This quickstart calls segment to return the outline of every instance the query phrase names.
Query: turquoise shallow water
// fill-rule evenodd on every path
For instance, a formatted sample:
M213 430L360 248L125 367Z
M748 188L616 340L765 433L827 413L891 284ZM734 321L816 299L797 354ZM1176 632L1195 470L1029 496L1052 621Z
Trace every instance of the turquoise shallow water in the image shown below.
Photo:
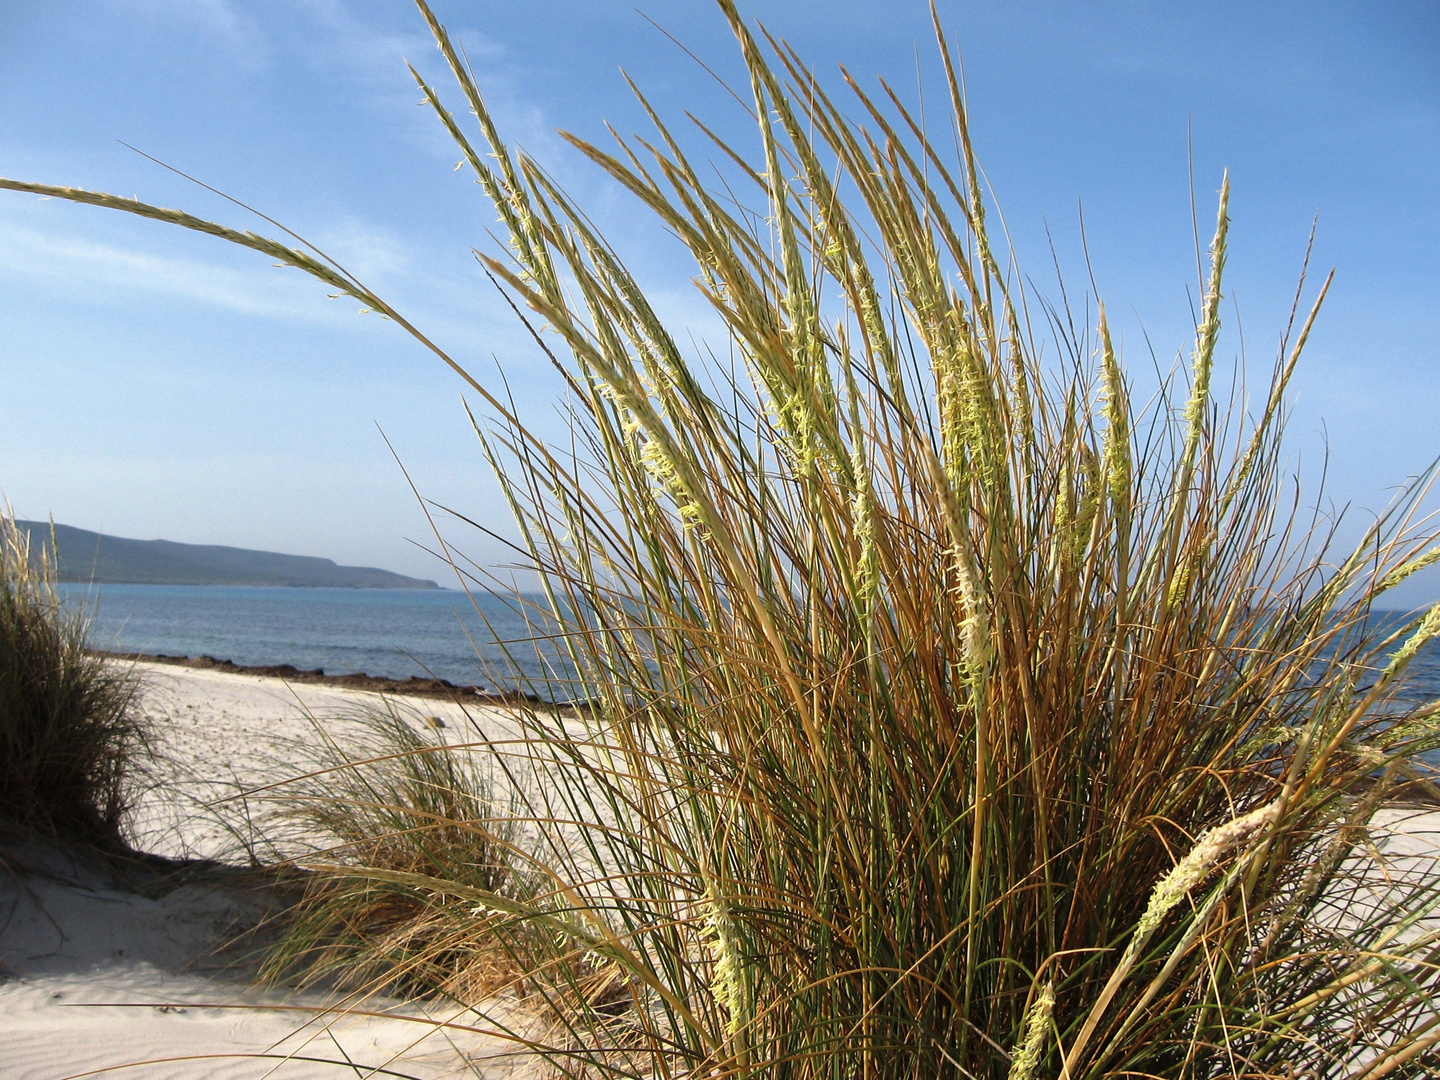
M461 591L213 586L61 585L67 600L91 610L91 646L114 651L216 657L244 665L291 664L300 669L322 668L328 674L362 673L396 678L433 675L462 685L513 688L525 679L544 681L546 668L534 644L524 641L534 633L513 607L494 597L477 596L473 601ZM558 687L552 697L572 696Z

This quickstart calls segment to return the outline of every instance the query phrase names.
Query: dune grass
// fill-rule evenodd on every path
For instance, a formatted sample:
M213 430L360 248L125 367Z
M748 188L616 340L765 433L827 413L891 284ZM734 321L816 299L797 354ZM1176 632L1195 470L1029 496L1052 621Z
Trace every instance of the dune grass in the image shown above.
M428 737L423 714L390 698L382 706L358 712L342 747L317 720L314 739L301 751L312 759L309 773L284 783L268 800L280 817L270 832L285 828L310 852L293 860L308 868L304 894L286 918L285 933L267 958L261 975L274 981L297 980L302 985L324 983L371 993L442 995L459 1001L479 999L522 980L526 959L509 955L504 941L484 934L466 890L524 898L528 881L515 856L517 830L512 809L496 799L489 757L454 751L441 737ZM419 893L407 881L413 875L452 882L454 894Z
M121 830L127 806L127 781L144 742L143 725L136 704L138 680L130 669L86 652L87 617L83 610L63 605L56 589L53 545L35 544L30 533L18 528L10 514L0 514L0 832L85 844L118 851L124 848Z
M434 769L420 788L388 785L374 798L340 785L323 811L357 856L317 893L315 943L327 941L347 904L365 930L359 954L372 978L441 992L463 985L450 959L482 940L524 964L555 1022L549 1052L560 1069L632 1076L955 1077L1362 1077L1431 1075L1440 1065L1436 1003L1440 877L1429 864L1402 873L1378 856L1371 820L1438 744L1434 705L1411 700L1406 669L1440 630L1440 606L1397 624L1374 615L1389 589L1437 556L1418 514L1422 476L1345 552L1289 497L1282 448L1287 393L1326 287L1303 307L1304 279L1267 383L1253 402L1216 398L1214 385L1244 385L1220 358L1228 183L1223 185L1189 362L1146 404L1136 401L1097 298L1094 322L1031 298L989 228L957 77L942 37L946 123L917 116L884 83L874 95L845 75L854 121L785 44L751 32L728 0L720 1L745 55L759 154L710 142L731 183L710 182L655 111L656 136L608 150L570 139L690 250L698 288L729 333L717 358L665 324L615 251L535 162L502 143L467 67L423 2L421 7L480 127L474 142L433 88L415 76L499 214L509 250L480 256L567 377L573 442L554 448L399 313L320 253L111 195L8 181L2 186L112 207L215 234L300 268L392 318L464 376L486 407L476 427L500 476L592 716L526 710L524 739L450 746L541 782L509 785L516 809L496 823L491 796L451 798L443 758L396 735L387 752ZM525 888L486 877L496 853L509 852ZM354 904L324 890L372 889Z

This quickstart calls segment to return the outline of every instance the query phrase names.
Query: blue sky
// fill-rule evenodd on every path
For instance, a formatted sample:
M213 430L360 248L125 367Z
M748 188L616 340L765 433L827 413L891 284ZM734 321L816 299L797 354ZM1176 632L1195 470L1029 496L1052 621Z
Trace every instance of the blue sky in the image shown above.
M1229 167L1234 192L1226 358L1237 353L1236 314L1256 373L1269 369L1313 216L1320 214L1315 266L1339 272L1298 383L1290 453L1309 477L1328 461L1329 496L1361 519L1440 452L1440 6L1433 3L1009 3L942 0L941 16L964 56L976 146L1025 269L1042 295L1058 296L1045 230L1073 290L1083 281L1078 208L1082 205L1093 269L1131 366L1148 368L1147 333L1163 365L1188 346L1195 271L1187 170L1187 130L1193 132L1195 187L1207 236L1220 174ZM426 522L376 427L384 429L423 494L502 528L507 519L462 413L458 380L391 326L258 256L164 226L67 204L0 192L0 490L20 513L120 535L267 548L439 577L442 568L408 541L427 539ZM0 175L107 190L253 227L253 219L125 148L124 141L265 211L333 252L485 378L501 366L529 415L548 417L555 385L472 261L494 220L404 70L406 58L450 91L419 15L403 0L24 0L0 5ZM644 128L618 70L625 68L675 121L689 108L747 148L754 139L737 104L636 10L637 6L727 77L738 74L736 51L717 9L705 1L436 0L435 9L466 48L506 135L542 159L616 240L676 324L705 321L678 251L553 134L562 127L599 140L607 118L625 133ZM918 84L939 100L928 11L922 2L755 1L740 6L797 47L823 75L842 63L868 83L883 75L914 100ZM482 563L502 558L496 546L459 530L460 547Z

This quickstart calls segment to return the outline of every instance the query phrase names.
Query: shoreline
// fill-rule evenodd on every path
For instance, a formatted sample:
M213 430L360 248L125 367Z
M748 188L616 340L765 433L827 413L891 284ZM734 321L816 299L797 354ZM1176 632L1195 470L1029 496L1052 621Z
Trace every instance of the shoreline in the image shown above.
M463 703L489 705L546 704L541 697L528 693L491 690L480 684L460 685L443 678L412 676L400 679L363 673L328 674L323 668L299 669L290 664L266 665L245 665L203 654L199 656L118 652L105 650L89 650L94 655L123 662L160 664L192 669L211 670L234 674L273 677L290 682ZM560 707L575 708L576 704L561 702Z

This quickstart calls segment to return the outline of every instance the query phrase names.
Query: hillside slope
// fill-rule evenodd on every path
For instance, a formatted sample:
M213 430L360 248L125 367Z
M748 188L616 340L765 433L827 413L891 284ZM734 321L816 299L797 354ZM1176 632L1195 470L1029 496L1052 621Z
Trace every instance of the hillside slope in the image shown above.
M337 565L333 560L222 546L187 544L164 540L138 540L109 536L57 523L53 530L59 553L58 576L60 581L126 584L247 585L315 587L435 589L437 584L375 568ZM50 524L19 520L16 525L32 534L32 551L50 543Z

